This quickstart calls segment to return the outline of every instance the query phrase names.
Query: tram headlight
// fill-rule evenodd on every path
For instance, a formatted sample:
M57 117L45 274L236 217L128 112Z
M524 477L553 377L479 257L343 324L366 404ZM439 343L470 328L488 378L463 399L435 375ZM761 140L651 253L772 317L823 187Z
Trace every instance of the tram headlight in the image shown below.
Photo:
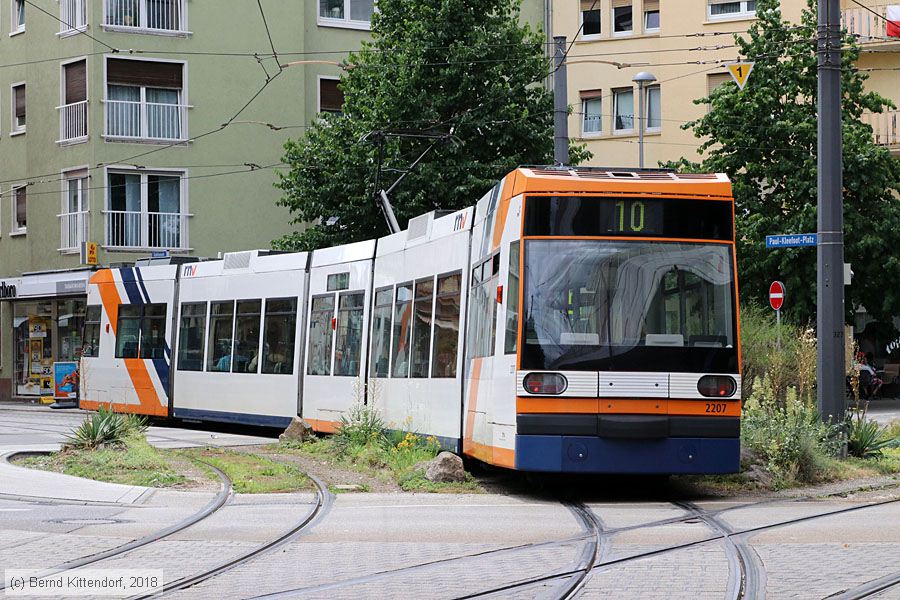
M736 390L736 382L734 378L727 376L707 375L700 378L697 385L698 390L701 395L707 397L717 397L724 398L733 396Z
M523 383L526 390L531 394L550 395L557 395L561 394L566 390L568 383L566 378L562 374L554 373L530 373L524 377Z

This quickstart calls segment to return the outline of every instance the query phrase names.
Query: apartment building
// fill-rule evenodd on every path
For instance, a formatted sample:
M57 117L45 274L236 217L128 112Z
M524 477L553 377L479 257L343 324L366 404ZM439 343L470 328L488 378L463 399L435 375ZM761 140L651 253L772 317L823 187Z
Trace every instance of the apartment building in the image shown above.
M645 99L644 143L645 165L650 166L683 156L697 158L698 140L680 125L701 116L708 107L692 103L731 78L724 67L708 61L738 59L730 33L744 31L756 20L756 1L752 0L554 0L552 31L575 41L568 60L568 100L574 109L569 121L569 136L586 144L594 156L592 164L636 167L639 163L639 92ZM842 0L844 25L861 40L864 50L859 62L859 68L900 68L900 38L888 36L886 17L889 3L860 0L870 11L849 0ZM898 111L865 116L875 130L876 140L900 153ZM868 86L900 105L900 71L872 71ZM805 0L782 0L781 5L784 18L797 23L806 4ZM640 87L632 79L640 72L650 72L657 81Z

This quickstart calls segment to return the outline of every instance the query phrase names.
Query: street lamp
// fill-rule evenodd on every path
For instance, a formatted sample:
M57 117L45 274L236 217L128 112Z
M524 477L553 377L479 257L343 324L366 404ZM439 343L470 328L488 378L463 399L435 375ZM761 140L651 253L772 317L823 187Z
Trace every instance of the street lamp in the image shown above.
M635 75L631 81L638 83L639 103L639 116L638 120L639 134L639 167L644 169L644 121L645 117L644 96L644 87L658 80L654 75L648 72L642 71Z

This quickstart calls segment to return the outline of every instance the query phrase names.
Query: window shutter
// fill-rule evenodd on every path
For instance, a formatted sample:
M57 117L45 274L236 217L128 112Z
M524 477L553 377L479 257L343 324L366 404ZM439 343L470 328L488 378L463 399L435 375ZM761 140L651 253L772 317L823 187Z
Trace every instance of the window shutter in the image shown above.
M65 104L71 104L87 100L86 77L86 61L81 61L64 65L65 89Z
M26 113L26 100L25 85L24 84L14 88L15 100L14 98L15 108L15 117L25 117Z
M614 8L632 6L633 2L632 0L612 0L611 5Z
M653 11L659 11L659 0L644 0L643 6L644 12Z
M603 94L602 90L596 89L598 90L584 90L580 91L580 98L583 100L598 98L601 98Z
M183 85L183 65L179 63L108 59L107 64L107 83L151 87L182 89Z
M338 80L320 79L320 111L333 111L337 112L341 111L344 101L344 95L338 86L340 82Z
M731 80L731 76L728 74L712 74L707 76L707 95L711 94L713 90L714 90L723 84Z

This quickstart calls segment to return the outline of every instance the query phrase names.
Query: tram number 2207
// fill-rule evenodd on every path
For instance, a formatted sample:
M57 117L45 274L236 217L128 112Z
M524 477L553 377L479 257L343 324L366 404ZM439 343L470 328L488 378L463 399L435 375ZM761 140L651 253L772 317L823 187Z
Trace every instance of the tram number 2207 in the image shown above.
M727 409L727 403L706 403L706 413L717 413L715 414L725 413Z

